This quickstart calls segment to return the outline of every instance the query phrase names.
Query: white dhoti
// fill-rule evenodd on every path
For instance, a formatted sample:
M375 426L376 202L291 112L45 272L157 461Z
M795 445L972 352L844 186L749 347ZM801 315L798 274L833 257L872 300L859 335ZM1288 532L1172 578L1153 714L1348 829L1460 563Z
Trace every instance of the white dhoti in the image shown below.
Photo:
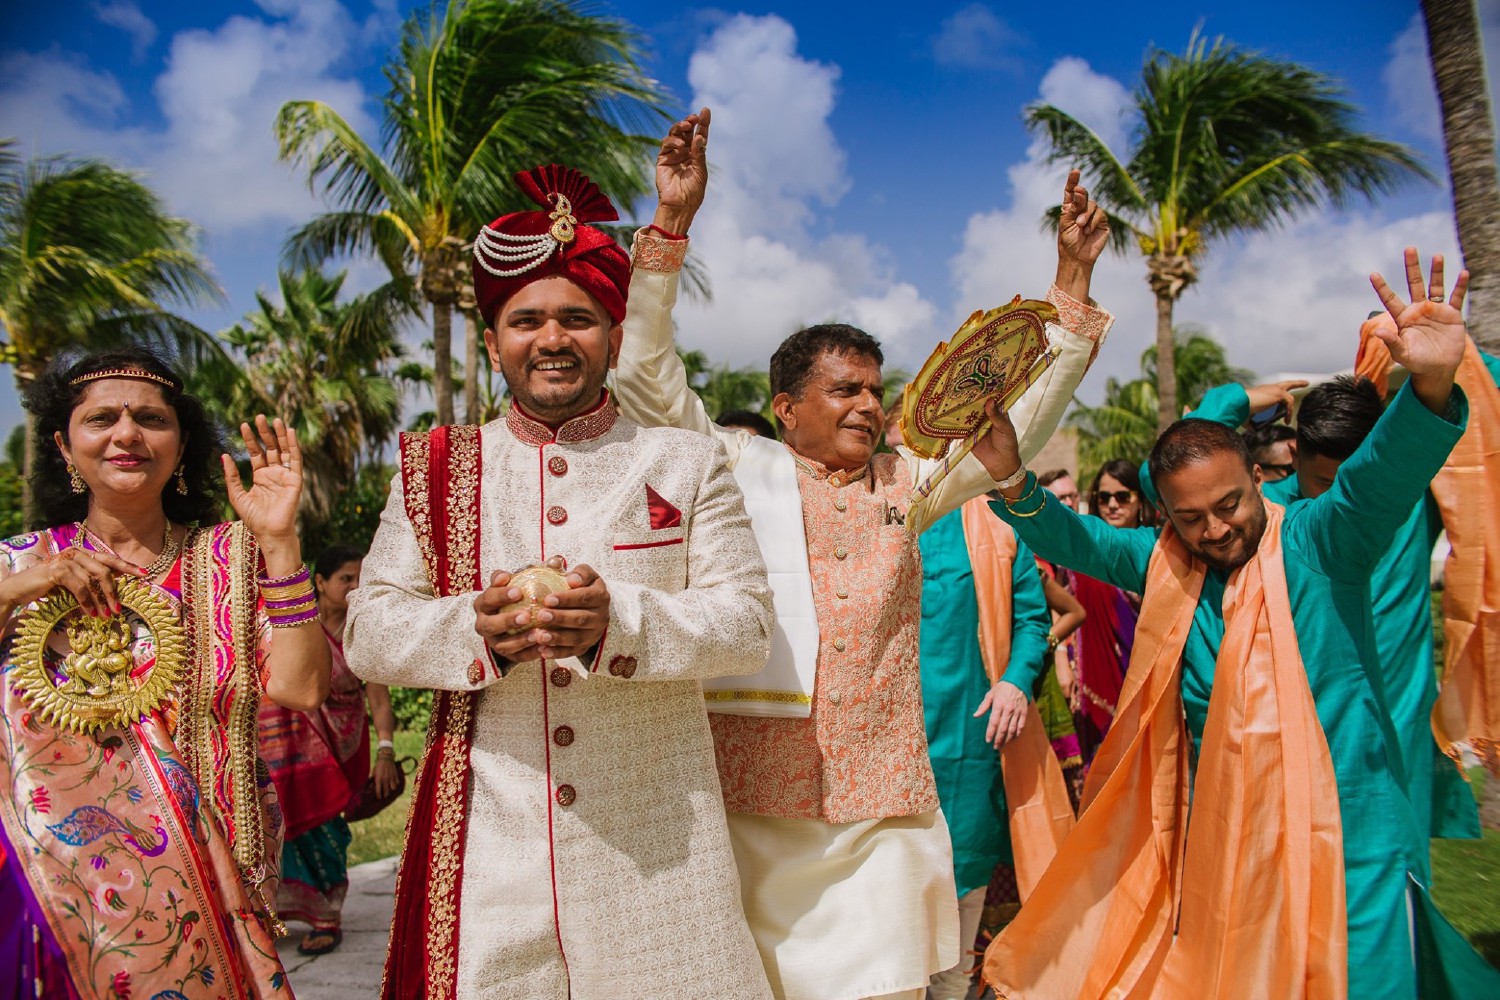
M959 921L948 828L939 810L914 816L873 819L837 825L811 820L778 818L728 812L730 838L739 870L744 910L777 1000L858 1000L925 988L931 975L956 964Z

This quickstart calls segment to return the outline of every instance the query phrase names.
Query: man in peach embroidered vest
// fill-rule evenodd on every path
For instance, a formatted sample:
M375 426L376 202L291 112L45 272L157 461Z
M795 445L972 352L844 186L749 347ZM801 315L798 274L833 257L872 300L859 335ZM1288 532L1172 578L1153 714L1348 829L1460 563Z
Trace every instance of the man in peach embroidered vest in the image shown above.
M742 912L700 679L755 671L765 662L773 620L766 575L739 491L716 445L696 434L641 426L619 416L603 383L619 352L630 261L607 234L584 223L616 219L614 208L586 176L554 165L516 178L543 210L506 215L480 231L472 269L490 357L514 397L507 416L482 427L449 427L402 438L401 467L348 612L347 657L365 679L438 690L398 880L384 991L386 999L510 997L547 1000L689 997L765 999L770 991ZM543 562L567 573L560 590L528 596L511 573Z
M1405 792L1399 741L1385 710L1368 586L1370 576L1464 430L1469 404L1454 379L1467 342L1461 311L1466 274L1446 298L1440 257L1425 284L1414 248L1406 248L1409 305L1377 275L1371 278L1395 324L1380 336L1412 376L1323 495L1284 507L1265 499L1259 473L1238 433L1216 421L1189 417L1171 425L1151 451L1150 470L1169 524L1164 530L1115 528L1062 507L1027 474L1013 438L997 437L1017 480L991 507L1042 557L1145 596L1116 717L1087 778L1080 819L1016 918L988 948L984 973L999 995L1034 1000L1308 998L1382 997L1403 1000L1500 996L1500 978L1433 906L1425 873L1426 835Z
M914 487L935 466L906 454L874 454L883 428L881 350L874 338L842 323L813 327L789 337L770 361L773 406L785 432L785 444L715 427L688 385L671 341L675 278L648 263L684 248L684 235L705 193L707 110L674 126L658 160L659 206L654 227L637 234L631 308L615 387L623 412L645 424L689 427L722 443L742 489L767 566L778 616L770 660L760 675L705 685L745 905L774 993L785 1000L846 1000L876 996L921 997L930 975L957 963L958 921L951 852L926 745L917 659L922 577L917 535L947 512L995 486L992 447L983 440L923 504L914 503ZM1059 243L1058 279L1049 296L1063 318L1047 332L1060 356L1017 406L1030 455L1050 436L1111 320L1086 304L1092 266L1108 237L1106 222L1073 175L1069 180Z

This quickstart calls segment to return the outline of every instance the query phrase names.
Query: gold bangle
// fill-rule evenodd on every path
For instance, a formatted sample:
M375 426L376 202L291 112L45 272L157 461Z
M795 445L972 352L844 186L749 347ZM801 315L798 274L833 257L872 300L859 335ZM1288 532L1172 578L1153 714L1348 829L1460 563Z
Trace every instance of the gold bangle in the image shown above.
M1031 489L1022 496L1012 500L1001 495L1008 509L1014 504L1023 503L1030 499L1036 492L1038 488L1039 481L1032 476L1031 484Z
M1009 513L1018 518L1030 518L1035 516L1045 508L1047 502L1045 493L1042 502L1038 505L1036 509L1029 512L1018 511L1013 508L1007 502L1007 509Z

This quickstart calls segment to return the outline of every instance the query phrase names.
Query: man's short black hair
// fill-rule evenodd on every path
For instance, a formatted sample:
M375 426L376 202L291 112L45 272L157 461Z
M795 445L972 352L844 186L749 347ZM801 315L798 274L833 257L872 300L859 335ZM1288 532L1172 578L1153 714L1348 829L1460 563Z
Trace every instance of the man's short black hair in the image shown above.
M792 334L777 349L770 360L770 389L773 397L785 393L795 399L800 398L818 358L827 353L863 356L873 359L877 365L883 365L883 353L877 340L861 330L849 325L833 323L811 326Z
M1220 452L1231 452L1240 458L1248 473L1254 469L1254 463L1240 434L1232 428L1214 421L1190 417L1176 421L1158 438L1147 461L1151 478L1159 491L1162 478L1186 467L1203 462Z
M754 430L759 436L774 440L779 439L775 426L761 414L753 411L745 410L732 410L721 414L715 422L721 426L745 428Z
M1342 375L1308 390L1299 408L1297 418L1297 436L1299 456L1317 455L1338 461L1347 460L1370 433L1384 411L1384 403L1375 384L1364 376Z
M1253 424L1243 435L1247 449L1256 459L1263 451L1283 442L1293 440L1297 437L1297 432L1291 427L1283 423L1277 422L1264 424Z

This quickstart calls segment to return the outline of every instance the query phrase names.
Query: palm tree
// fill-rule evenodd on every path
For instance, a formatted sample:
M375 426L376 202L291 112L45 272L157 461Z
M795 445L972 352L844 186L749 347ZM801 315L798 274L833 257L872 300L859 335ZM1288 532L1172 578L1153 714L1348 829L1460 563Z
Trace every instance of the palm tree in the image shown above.
M1500 348L1500 173L1495 162L1496 137L1481 41L1481 29L1474 0L1423 0L1422 6L1433 73L1442 110L1444 134L1460 247L1471 278L1468 299L1469 329L1478 344L1493 353ZM1500 826L1500 805L1492 818Z
M1195 33L1182 56L1156 49L1149 55L1133 99L1140 118L1126 162L1121 160L1092 130L1053 105L1032 105L1025 114L1028 127L1047 136L1052 160L1081 165L1092 181L1097 199L1110 211L1117 250L1128 246L1131 235L1147 261L1147 279L1157 302L1157 345L1169 357L1175 301L1197 280L1197 260L1210 245L1233 234L1275 228L1302 211L1325 204L1340 207L1355 193L1370 199L1411 176L1427 176L1412 150L1355 129L1356 110L1333 79L1297 64L1277 61L1219 40L1210 45ZM1179 411L1174 367L1168 362L1158 372L1158 430L1166 429Z
M283 271L279 276L280 306L262 292L257 293L257 309L221 336L237 355L228 370L209 367L199 377L214 390L203 394L230 425L257 411L286 415L294 428L306 456L302 517L305 527L320 525L331 515L339 495L354 481L361 462L375 461L400 427L401 395L398 374L404 352L399 339L402 324L417 314L410 287L397 281L345 302L338 301L346 273L331 276L310 268L295 274Z
M305 268L339 252L377 255L393 275L410 275L432 311L436 414L440 424L453 421L452 318L468 276L467 245L481 226L503 212L532 207L511 181L513 174L547 162L563 162L587 172L616 203L627 207L648 188L648 151L656 142L641 133L662 116L660 89L639 68L637 33L622 21L596 16L571 0L451 0L440 13L437 5L408 17L397 56L385 69L389 82L380 149L371 146L332 108L317 101L293 101L282 106L276 124L282 158L305 165L311 189L328 197L339 209L316 217L289 236L284 256L288 265ZM476 330L469 330L466 381L477 376Z
M1157 346L1151 345L1141 356L1141 377L1124 383L1112 378L1106 381L1104 402L1096 408L1077 403L1064 422L1077 432L1080 472L1086 482L1096 469L1110 459L1123 458L1133 463L1145 462L1158 435ZM1229 364L1224 347L1202 330L1190 326L1175 330L1173 358L1180 398L1185 409L1195 408L1209 389L1228 383L1250 384L1254 374Z
M0 344L0 362L11 365L19 392L35 379L58 352L71 349L91 350L144 340L199 361L222 354L212 336L170 310L218 301L221 293L196 249L193 229L187 221L169 215L160 199L136 177L98 160L45 157L22 163L13 152L13 140L0 141L0 324L5 339ZM33 423L28 417L25 459L29 471L36 448Z

